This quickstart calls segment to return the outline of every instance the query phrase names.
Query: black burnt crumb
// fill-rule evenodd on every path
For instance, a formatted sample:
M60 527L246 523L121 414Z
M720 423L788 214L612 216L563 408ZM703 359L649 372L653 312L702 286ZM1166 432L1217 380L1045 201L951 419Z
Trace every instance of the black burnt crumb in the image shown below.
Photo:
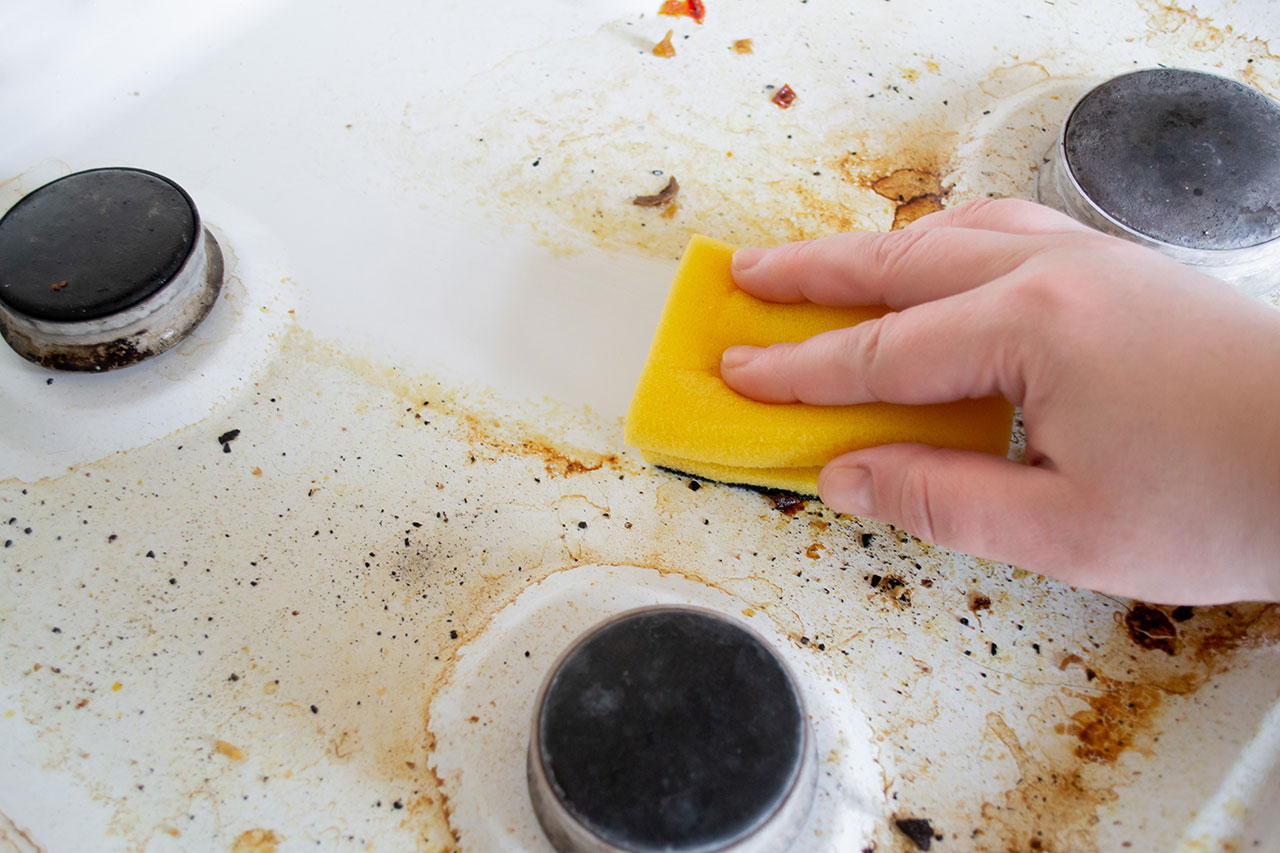
M874 537L874 534L866 533L862 533L860 536L860 543L863 548L869 547Z
M119 537L115 534L110 534L107 539L108 542L115 542ZM30 532L29 528L26 532Z
M586 521L580 521L577 525L579 529L585 529L589 526L588 525Z
M11 547L13 544L13 540L9 539L7 539L4 543L4 547L7 548Z
M1036 654L1040 654L1040 646L1038 643L1034 643L1033 642L1032 647Z
M61 629L60 628L55 626L51 630L54 634L61 633Z
M964 650L964 655L969 656L972 654L970 650Z
M314 714L318 714L318 706L314 705L310 705L310 711Z
M169 584L171 585L175 585L178 583L177 582L176 578L170 578L169 580Z
M452 629L451 629L449 633L450 639L456 640L458 637L457 631Z
M531 655L529 651L527 649L524 653L525 658L529 658Z
M876 574L871 575L869 580L870 586L874 588L878 586L882 580L882 576Z
M404 807L402 800L396 800L393 804L393 808L398 810Z
M1194 612L1192 607L1188 606L1180 606L1173 609L1170 614L1173 620L1179 622L1184 622L1190 619Z
M230 453L230 442L235 440L239 436L241 431L238 429L232 429L218 436L217 442L222 445L223 453Z
M30 535L33 531L32 527L27 527L23 529L23 534ZM114 540L114 534L110 539Z
M922 818L903 818L894 820L895 826L914 843L919 850L926 851L930 850L934 837L934 831L929 821Z
M968 626L969 625L969 621L967 617L961 617L960 616L959 621L962 625Z
M996 643L992 642L990 645L990 654L994 657L998 651L998 647Z
M807 646L811 640L807 636L802 636L800 639L801 644Z
M148 558L154 559L155 555L154 551L150 550L144 555Z
M696 480L690 480L688 483L688 488L692 491L698 491L701 487L701 483Z
M229 676L228 681L235 682L239 680L239 674L233 673Z

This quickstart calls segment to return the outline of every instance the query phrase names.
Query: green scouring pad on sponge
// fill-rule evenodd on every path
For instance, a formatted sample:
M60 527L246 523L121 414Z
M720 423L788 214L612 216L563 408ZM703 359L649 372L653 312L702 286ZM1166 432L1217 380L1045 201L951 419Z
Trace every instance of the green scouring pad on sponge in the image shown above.
M694 235L680 263L626 417L625 438L650 463L706 479L817 495L817 475L825 463L846 452L876 445L906 442L1006 455L1014 407L998 396L927 405L903 405L878 402L844 406L759 403L728 388L719 375L720 356L728 346L797 342L823 331L847 327L887 313L883 306L851 307L766 303L736 288L730 273L733 246Z

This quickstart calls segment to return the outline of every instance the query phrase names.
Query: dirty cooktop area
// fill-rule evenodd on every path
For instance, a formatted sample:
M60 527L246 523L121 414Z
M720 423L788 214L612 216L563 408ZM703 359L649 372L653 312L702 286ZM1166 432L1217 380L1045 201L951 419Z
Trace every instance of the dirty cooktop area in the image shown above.
M625 608L658 603L696 604L733 616L771 641L795 672L819 743L818 797L796 850L1276 849L1280 611L1270 606L1166 607L1102 596L928 546L890 527L832 513L816 501L702 482L648 467L622 444L620 420L678 256L691 231L745 245L901 226L937 208L987 194L1032 197L1036 174L1074 98L1113 74L1163 64L1217 71L1280 97L1280 60L1267 40L1280 18L1266 3L972 3L707 0L705 20L657 15L661 3L615 2L591 10L566 1L479 22L473 11L271 6L242 27L223 25L183 72L112 90L87 139L69 143L33 125L31 142L3 148L2 208L60 174L120 161L170 174L189 191L226 252L227 282L218 305L192 338L151 362L99 377L48 373L0 352L0 645L0 849L304 849L549 850L524 790L524 752L535 691L555 658L583 629ZM206 136L193 152L180 144L174 116ZM679 192L655 205L633 205L675 177ZM324 57L297 63L298 44ZM670 29L670 57L652 52Z

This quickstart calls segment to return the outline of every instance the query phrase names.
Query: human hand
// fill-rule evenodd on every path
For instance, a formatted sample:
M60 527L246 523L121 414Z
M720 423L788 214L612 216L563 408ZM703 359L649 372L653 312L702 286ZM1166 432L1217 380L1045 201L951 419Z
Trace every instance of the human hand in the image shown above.
M939 545L1016 565L1096 590L1171 604L1205 604L1244 600L1280 600L1280 313L1152 251L1094 231L1051 209L1017 200L981 201L928 216L897 232L846 234L764 250L740 249L732 261L736 283L763 300L838 305L887 304L895 313L794 344L728 349L720 369L727 385L757 400L835 405L876 401L922 404L999 394L1023 408L1027 465L989 455L903 444L858 450L827 463L819 479L820 496L834 510L888 521Z

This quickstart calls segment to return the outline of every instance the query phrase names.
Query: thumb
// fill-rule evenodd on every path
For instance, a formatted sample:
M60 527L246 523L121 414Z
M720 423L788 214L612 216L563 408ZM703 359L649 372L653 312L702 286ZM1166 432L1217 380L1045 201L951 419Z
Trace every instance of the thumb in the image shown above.
M994 455L911 444L895 444L859 450L834 459L824 467L819 478L819 492L825 504L837 511L886 521L934 544L980 557L1028 566L1045 564L1062 555L1060 536L1067 510L1067 491L1060 475L1048 469L1020 464Z

